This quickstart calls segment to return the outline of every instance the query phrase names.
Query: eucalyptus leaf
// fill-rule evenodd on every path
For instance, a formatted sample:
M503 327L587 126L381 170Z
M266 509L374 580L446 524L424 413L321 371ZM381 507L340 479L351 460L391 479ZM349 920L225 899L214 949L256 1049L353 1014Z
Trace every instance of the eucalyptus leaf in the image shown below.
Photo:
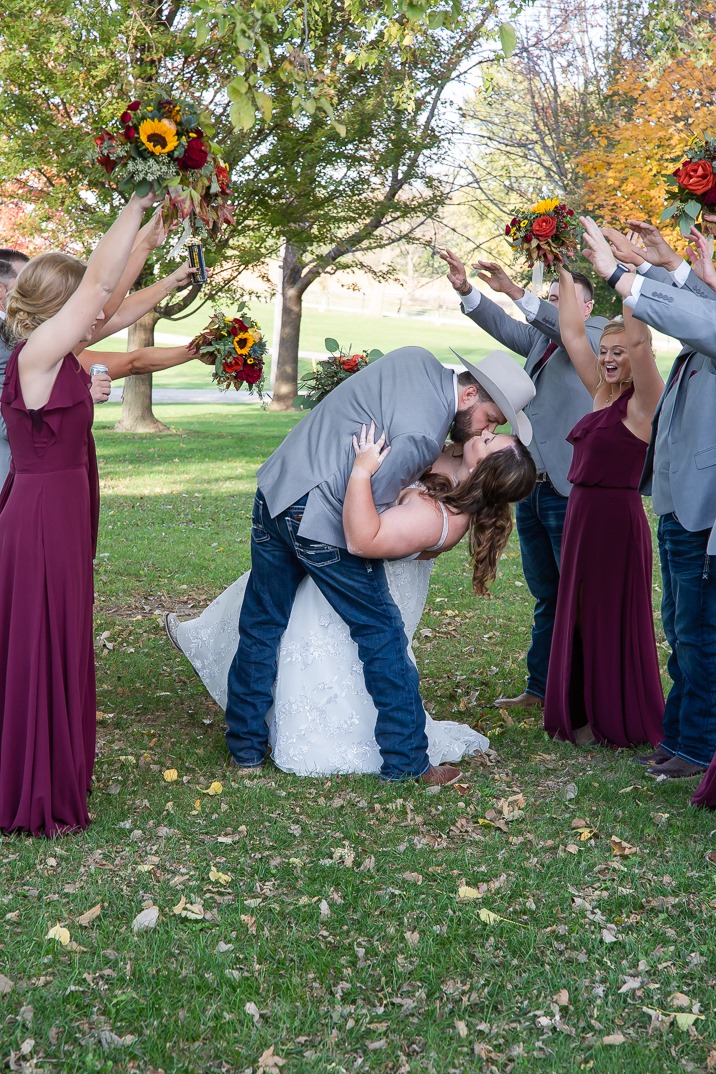
M670 219L678 213L682 206L678 203L674 203L665 209L662 213L660 219L663 221Z
M700 202L693 199L687 202L684 206L684 213L694 218L694 221L698 216L702 207Z
M327 350L332 353L334 352L338 352L340 349L338 342L334 339L330 337L326 337L324 340L324 344Z

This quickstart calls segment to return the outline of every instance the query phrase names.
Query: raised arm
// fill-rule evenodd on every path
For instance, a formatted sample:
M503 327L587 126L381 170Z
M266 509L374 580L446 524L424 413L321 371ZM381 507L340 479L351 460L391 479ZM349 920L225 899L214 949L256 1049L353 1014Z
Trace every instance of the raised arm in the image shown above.
M103 307L114 291L130 254L144 211L156 199L153 193L144 198L132 196L108 231L99 241L89 260L80 284L58 313L42 323L33 331L22 352L20 367L30 373L46 374L52 372L64 356L82 340L89 337L93 324L102 317Z
M628 406L636 412L637 418L647 423L647 433L658 402L665 386L657 367L650 339L641 322L633 317L631 308L623 306L625 334L634 388L634 394Z
M133 324L174 291L190 286L196 269L191 267L187 262L168 276L127 296L115 314L109 321L105 320L97 328L93 334L90 344L98 342Z
M391 449L385 446L385 432L375 441L375 423L372 422L368 431L362 426L360 438L352 437L356 456L345 494L343 510L343 523L349 553L365 558L400 558L429 548L439 540L442 529L442 515L437 506L420 497L414 497L409 502L393 507L379 514L373 500L371 479Z
M93 363L98 362L107 366L112 382L127 376L156 372L182 364L196 357L188 345L173 347L163 347L141 348L128 352L101 352L86 350L79 356L79 361L87 372Z
M160 206L150 219L138 232L124 270L114 291L109 300L105 304L104 309L105 321L110 321L114 316L139 277L150 253L165 242L167 234L167 227L163 220Z
M593 398L599 385L599 376L594 352L587 336L584 317L579 307L574 280L566 269L559 267L559 331L562 342L580 378Z

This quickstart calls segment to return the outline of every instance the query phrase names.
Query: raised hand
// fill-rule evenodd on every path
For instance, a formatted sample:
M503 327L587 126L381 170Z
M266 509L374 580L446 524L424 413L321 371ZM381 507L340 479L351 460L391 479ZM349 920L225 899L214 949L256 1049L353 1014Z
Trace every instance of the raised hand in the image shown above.
M455 290L463 293L467 292L469 284L464 263L460 260L454 252L448 249L439 252L440 258L446 262L448 266L447 278Z
M612 228L606 227L601 229L618 261L625 265L631 265L638 266L646 260L646 252L644 244L636 233L630 231L627 236Z
M506 294L513 299L521 298L524 294L524 289L518 286L498 263L481 260L472 265L474 269L478 270L477 274L479 279L488 284L493 291Z
M589 260L597 274L605 279L609 279L617 266L616 258L610 247L609 243L596 223L591 217L580 217L580 222L584 229L584 238L588 248L583 251L585 258Z
M376 442L375 437L376 425L372 420L368 432L364 423L361 428L360 438L353 436L352 441L356 457L354 461L353 471L371 476L379 469L390 450L390 446L385 446L386 438L385 430Z
M648 222L628 220L626 225L644 242L644 257L653 265L663 267L671 271L678 267L682 259L670 246L656 226Z
M165 278L165 283L169 292L190 286L193 282L198 269L186 262Z
M149 250L155 249L161 246L166 239L169 229L166 223L163 219L162 208L159 207L150 219L140 230L137 237L137 244L141 243Z
M697 228L691 227L691 244L685 252L693 270L699 278L711 288L716 290L716 271L707 239Z

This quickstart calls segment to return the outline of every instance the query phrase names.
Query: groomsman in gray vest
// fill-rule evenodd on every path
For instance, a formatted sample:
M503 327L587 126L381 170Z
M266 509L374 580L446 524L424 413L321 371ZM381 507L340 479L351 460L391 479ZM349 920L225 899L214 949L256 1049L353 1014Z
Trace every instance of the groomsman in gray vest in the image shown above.
M695 275L686 261L673 251L653 225L628 221L646 243L645 251L635 250L619 233L604 229L612 251L599 238L599 230L592 220L587 222L594 269L622 296L636 318L680 340L683 346L673 365L654 416L641 491L652 496L654 511L659 516L658 539L662 572L662 620L671 651L667 667L673 683L664 708L663 741L656 751L637 759L649 766L649 775L671 779L690 778L702 774L716 751L716 292ZM703 263L700 270L708 272L712 265ZM629 265L619 265L614 255ZM708 277L716 283L712 270Z
M461 298L461 311L502 345L525 358L525 370L535 384L536 395L525 409L535 434L529 448L538 469L537 483L532 493L515 508L524 577L535 602L531 642L527 657L527 680L524 692L515 697L500 697L494 703L501 707L543 706L558 591L562 534L571 484L566 478L572 461L572 446L565 438L577 422L593 408L593 400L578 375L561 343L558 318L559 282L552 282L547 302L519 287L496 262L479 261L474 265L480 278L496 292L508 295L527 318L527 325L516 320L469 283L465 266L450 249L439 255L448 263L448 279ZM573 273L590 343L596 354L606 319L593 316L593 284L581 273Z
M26 255L17 250L6 248L0 248L0 392L4 381L5 369L12 350L12 347L4 329L4 323L5 315L4 310L5 300L20 270L29 259ZM2 487L9 469L11 456L7 436L5 423L0 412L0 488Z
M449 432L459 442L508 420L522 440L529 441L532 432L521 411L535 393L530 379L510 356L496 352L474 366L462 360L467 370L458 376L421 347L405 347L391 352L341 384L299 422L257 473L258 485L252 516L251 569L239 621L239 646L228 676L227 743L235 765L243 772L257 771L264 759L268 743L266 716L271 707L279 643L289 619L297 588L307 573L349 627L362 661L366 686L378 713L374 732L382 757L381 777L386 780L413 778L434 785L453 783L461 773L452 766L430 767L417 669L408 654L402 619L389 591L382 561L364 559L348 553L342 523L343 499L353 463L352 435L375 419L377 431L385 431L392 450L372 480L373 499L379 512L393 505L399 494L436 459Z

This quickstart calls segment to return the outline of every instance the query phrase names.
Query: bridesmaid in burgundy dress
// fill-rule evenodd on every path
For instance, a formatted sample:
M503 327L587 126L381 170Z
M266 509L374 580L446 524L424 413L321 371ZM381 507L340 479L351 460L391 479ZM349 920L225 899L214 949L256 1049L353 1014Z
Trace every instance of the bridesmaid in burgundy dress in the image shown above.
M7 328L19 342L9 359L0 403L15 464L0 494L0 831L52 836L86 828L90 821L87 802L94 762L96 709L92 622L94 554L99 506L96 461L91 431L93 407L89 392L90 378L71 351L90 335L127 262L145 208L155 199L153 194L143 199L133 197L94 251L86 267L74 257L54 252L35 257L21 272L7 302Z
M585 334L570 274L562 270L560 274L560 332L571 360L594 399L594 411L580 420L568 437L575 449L569 479L573 483L564 527L557 608L544 709L544 725L549 735L581 745L595 742L621 747L647 743L659 745L664 705L652 615L652 549L651 534L638 489L655 408L664 385L656 366L648 327L633 319L625 306L624 320L612 321L605 327L596 361ZM587 243L605 241L594 224L598 238L587 229Z

